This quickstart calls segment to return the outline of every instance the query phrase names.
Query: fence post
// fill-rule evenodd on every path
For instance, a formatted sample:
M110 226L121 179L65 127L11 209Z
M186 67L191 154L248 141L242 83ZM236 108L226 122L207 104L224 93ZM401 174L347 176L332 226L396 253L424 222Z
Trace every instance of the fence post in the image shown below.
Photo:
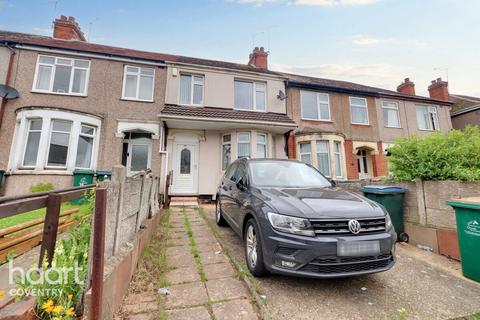
M55 247L57 236L60 212L61 204L61 195L56 193L52 193L48 195L46 211L42 241L40 252L40 255L38 263L39 268L41 268L44 260L45 252L47 255L47 261L48 267L50 267L53 259Z
M92 288L90 316L92 320L101 320L103 299L102 300L103 290L104 264L105 236L106 212L106 188L97 188L95 196L95 206L93 230L92 278Z
M136 219L136 225L135 232L138 232L140 228L141 218L140 214L141 216L142 205L145 183L146 176L147 176L144 171L141 173L141 177L142 181L141 182L140 197Z
M117 206L115 209L115 226L114 235L113 250L112 255L117 255L121 242L120 240L121 234L120 234L123 216L123 210L124 192L126 181L126 168L123 166L114 166L112 172L112 186L114 189L118 189L118 197Z

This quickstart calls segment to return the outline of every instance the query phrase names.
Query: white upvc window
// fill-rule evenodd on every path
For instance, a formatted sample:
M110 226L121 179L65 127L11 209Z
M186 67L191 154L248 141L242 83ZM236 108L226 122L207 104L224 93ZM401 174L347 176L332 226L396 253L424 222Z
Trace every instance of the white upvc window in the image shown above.
M153 102L154 90L154 86L155 70L151 68L140 67L125 65L124 70L123 84L122 99L131 100L136 100L149 102Z
M329 141L323 140L316 141L317 164L317 169L324 175L328 177L330 176L330 164L329 145Z
M382 101L383 118L384 126L386 127L397 128L401 128L399 113L399 107L397 102L389 101Z
M342 147L341 149L342 143L339 141L334 141L334 151L335 169L335 173L336 177L343 177L342 168L343 162L342 151Z
M255 153L256 158L267 158L267 135L262 133L257 133L256 136L256 155Z
M307 164L311 164L311 143L309 142L303 142L299 144L300 158L301 161Z
M202 75L183 74L183 72L180 76L180 104L187 105L199 105L197 106L203 105L204 95L204 76Z
M36 172L66 171L70 173L77 168L88 169L95 169L98 152L99 136L101 120L95 117L71 112L42 109L22 110L17 113L17 123L10 153L9 170L16 172L24 170L32 170Z
M242 80L234 80L234 106L236 109L256 111L266 111L266 84L261 82L257 82Z
M237 158L250 157L251 155L251 133L249 132L238 132L237 135Z
M349 97L350 103L351 119L351 123L354 124L368 125L369 124L368 113L367 100L366 98L354 97Z
M68 58L42 55L38 55L32 91L34 92L86 96L87 92L90 65L90 61L86 60Z
M432 131L436 130L440 130L439 122L438 118L437 109L435 106L416 105L416 111L418 127L421 130L428 130Z
M302 119L313 120L319 120L330 121L331 119L329 100L329 95L322 93L318 93L311 91L307 91L301 90L301 107Z
M223 135L222 136L222 157L221 161L222 165L222 171L226 170L226 169L231 162L231 142L232 144L231 138L231 134L225 134Z

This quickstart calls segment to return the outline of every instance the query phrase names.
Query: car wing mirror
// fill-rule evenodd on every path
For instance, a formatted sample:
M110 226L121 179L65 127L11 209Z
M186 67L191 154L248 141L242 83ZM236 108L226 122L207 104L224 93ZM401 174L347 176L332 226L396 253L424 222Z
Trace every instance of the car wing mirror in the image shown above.
M330 178L328 178L328 181L331 183L332 187L336 187L337 185L337 183L335 182L336 181Z
M246 183L242 177L240 177L236 184L236 185L238 189L243 191L246 190Z

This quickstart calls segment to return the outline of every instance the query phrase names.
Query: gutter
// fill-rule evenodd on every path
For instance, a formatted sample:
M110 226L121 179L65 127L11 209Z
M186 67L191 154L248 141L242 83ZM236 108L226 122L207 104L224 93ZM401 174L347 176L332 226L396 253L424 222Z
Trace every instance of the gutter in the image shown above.
M453 117L461 115L467 113L475 111L480 109L480 104L476 105L474 105L470 107L462 109L457 110L452 112L450 112L450 116Z
M157 116L163 119L185 120L198 121L218 122L229 123L253 124L255 124L270 126L280 126L296 128L298 126L294 123L285 123L279 122L259 121L245 120L237 119L215 118L199 117L194 117L174 115L162 114L158 114Z
M4 43L4 46L10 51L10 55L8 65L6 77L5 82L6 85L9 85L13 66L13 63L14 57L16 53L14 49L7 44L9 43ZM7 100L2 97L0 103L0 134L1 132L1 128L3 121L5 111L5 107L6 103Z

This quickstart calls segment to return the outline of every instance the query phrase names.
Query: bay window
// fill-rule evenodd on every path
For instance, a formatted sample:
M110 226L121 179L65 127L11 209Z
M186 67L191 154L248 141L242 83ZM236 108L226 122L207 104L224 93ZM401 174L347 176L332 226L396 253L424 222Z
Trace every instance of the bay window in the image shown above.
M94 169L96 165L96 159L98 151L99 133L101 122L99 118L89 115L46 109L34 109L32 110L22 110L17 113L17 123L12 144L9 163L9 169L15 172L23 170L33 170L37 172L57 170L71 173L75 168Z
M237 109L257 111L266 111L266 83L248 81L240 80L234 80L234 107Z
M189 105L203 105L204 85L204 76L200 75L180 74L180 104Z
M329 143L328 141L318 140L320 141L316 141L317 163L317 168L322 174L326 176L330 176L330 170Z
M416 105L416 111L418 128L421 130L429 130L431 131L440 129L436 107L434 106Z
M367 103L367 99L363 98L355 97L350 97L349 100L350 100L351 122L353 124L360 124L367 125L369 124L368 113Z
M344 164L344 159L342 150L343 148L343 141L336 140L344 138L340 136L327 134L325 135L315 134L309 135L301 135L297 137L298 145L297 152L298 156L298 160L311 165L314 167L326 177L339 178L343 178L343 173L345 169Z
M306 142L304 143L300 143L299 148L300 146L300 160L305 163L307 164L311 164L311 144L310 142Z
M382 101L383 118L384 124L385 127L400 128L399 108L397 102L386 101Z
M83 96L87 94L87 87L90 65L90 61L86 60L75 59L51 56L39 55L37 61L33 87L34 92L54 93L58 94L79 95Z
M222 165L222 171L226 170L231 161L231 135L229 134L224 134L222 137Z
M313 91L301 91L301 111L303 119L314 120L319 120L330 121L331 119L330 113L329 98L328 94L312 92Z
M237 145L238 149L237 154L238 158L246 157L250 157L251 150L250 143L250 132L239 132L237 135Z
M143 101L153 101L154 85L154 81L155 71L153 68L149 68L130 66L126 65L124 69L123 88L122 99L138 100Z
M256 158L267 158L267 136L268 135L264 134L257 133L256 138Z
M341 142L337 141L334 141L334 147L335 173L336 177L343 177L342 170L342 165L343 161L342 159Z

